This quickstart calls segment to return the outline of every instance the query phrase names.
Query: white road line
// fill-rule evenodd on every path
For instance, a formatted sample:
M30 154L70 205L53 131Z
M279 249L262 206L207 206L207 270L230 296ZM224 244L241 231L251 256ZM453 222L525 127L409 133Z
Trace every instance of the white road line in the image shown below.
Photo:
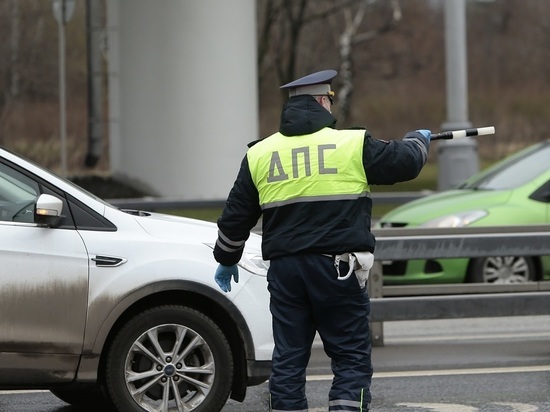
M51 392L48 390L2 390L1 392L0 390L0 395L23 394L34 393L38 393Z
M518 403L495 402L491 403L493 404L500 405L510 407L513 411L518 412L534 412L539 410L539 408L533 405Z
M397 403L396 406L401 406L415 408L419 408L439 412L475 412L479 410L478 408L470 406L459 404L435 403ZM493 402L490 405L500 405L505 407L512 412L534 412L540 409L536 406L527 404L517 403Z
M416 408L421 408L434 411L441 412L475 412L480 409L474 407L458 404L431 403L398 403L397 406L402 406Z
M513 373L540 372L550 372L550 365L538 365L536 366L501 367L499 368L483 368L461 369L433 370L406 371L386 372L375 372L373 378L419 377L434 376L457 375L482 374ZM334 376L330 375L314 375L306 377L308 381L319 381L332 380Z
M434 343L438 342L442 343L447 342L468 341L497 340L513 340L536 339L545 339L550 338L550 333L541 332L539 333L530 333L508 334L497 334L475 335L463 335L459 337L453 336L433 336L429 335L423 336L397 337L384 339L387 344L412 343L423 343L427 342Z

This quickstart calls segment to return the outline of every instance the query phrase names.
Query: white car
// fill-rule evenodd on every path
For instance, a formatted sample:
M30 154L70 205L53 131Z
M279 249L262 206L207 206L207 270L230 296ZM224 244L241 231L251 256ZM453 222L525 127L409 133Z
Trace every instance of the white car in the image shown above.
M259 235L251 235L239 268L240 280L226 295L213 280L217 265L211 253L218 229L213 223L161 214L118 209L62 178L7 150L0 149L0 389L46 388L69 404L95 406L100 410L113 407L120 412L219 411L230 397L242 402L247 387L264 382L270 373L273 344L266 277L268 263L261 259Z

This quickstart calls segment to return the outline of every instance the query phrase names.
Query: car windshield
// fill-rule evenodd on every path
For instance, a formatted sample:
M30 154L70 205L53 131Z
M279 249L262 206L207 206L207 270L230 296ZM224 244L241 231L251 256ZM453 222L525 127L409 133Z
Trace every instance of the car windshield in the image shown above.
M22 159L36 167L40 169L44 172L57 178L61 180L80 191L85 192L89 196L100 202L109 206L115 207L109 203L105 200L92 193L78 185L70 180L59 175L55 174L51 171L45 168L36 162L27 158L26 157L16 153L9 149L2 147L3 150L12 154Z
M517 156L515 156L483 174L478 178L463 184L459 189L490 190L507 190L516 188L534 179L547 170L550 166L550 144L535 145L529 150L524 151Z

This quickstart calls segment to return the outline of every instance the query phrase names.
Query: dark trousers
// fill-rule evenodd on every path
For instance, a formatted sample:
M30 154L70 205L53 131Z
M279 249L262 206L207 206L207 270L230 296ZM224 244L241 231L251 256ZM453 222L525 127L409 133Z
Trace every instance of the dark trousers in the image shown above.
M271 261L267 277L273 323L273 332L275 344L272 373L269 383L270 395L270 407L272 411L307 411L308 406L305 394L306 370L315 333L319 332L326 354L331 358L331 366L334 377L329 395L329 411L366 412L371 399L370 388L372 375L371 350L368 319L370 304L366 289L361 289L354 275L344 281L337 280L337 272L332 258L319 254L283 256ZM347 274L348 264L340 261L340 271Z

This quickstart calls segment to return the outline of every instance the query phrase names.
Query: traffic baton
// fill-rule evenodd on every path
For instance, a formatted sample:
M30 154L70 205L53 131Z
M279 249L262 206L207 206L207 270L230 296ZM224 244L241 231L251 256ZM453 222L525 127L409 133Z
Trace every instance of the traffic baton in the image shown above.
M445 140L457 138L495 134L495 127L491 126L489 127L475 128L453 131L449 131L433 134L431 136L430 140Z

